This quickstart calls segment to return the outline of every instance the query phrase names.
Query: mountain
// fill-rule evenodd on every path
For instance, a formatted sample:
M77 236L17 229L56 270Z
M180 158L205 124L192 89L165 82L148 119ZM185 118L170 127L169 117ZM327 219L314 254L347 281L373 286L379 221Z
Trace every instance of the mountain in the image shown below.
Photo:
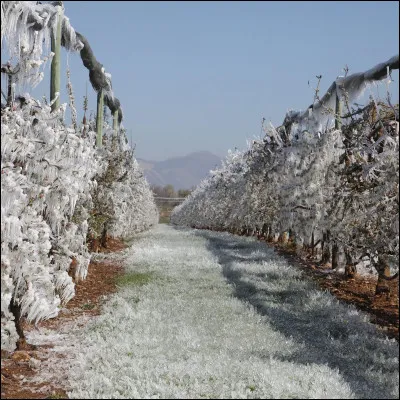
M198 151L182 157L177 157L157 162L136 158L143 171L145 176L150 184L161 186L169 184L173 185L175 190L184 189L189 189L199 184L202 179L206 177L211 169L214 169L221 164L221 158L207 151Z

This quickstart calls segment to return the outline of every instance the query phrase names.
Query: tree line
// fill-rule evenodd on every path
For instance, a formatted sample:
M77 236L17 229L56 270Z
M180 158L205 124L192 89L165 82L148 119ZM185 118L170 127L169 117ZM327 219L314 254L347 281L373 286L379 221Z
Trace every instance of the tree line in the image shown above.
M166 186L152 185L150 186L155 196L159 197L174 198L184 198L188 196L191 193L192 189L181 189L175 190L173 185L169 184L165 185Z
M29 90L43 78L42 66L52 58L52 76L55 63L59 68L60 54L54 56L45 52L55 40L71 51L81 51L85 63L95 59L86 40L73 29L59 2L46 4L14 1L1 3L1 39L10 58L1 71L7 76L7 93L1 92L6 101L1 108L1 175L1 255L1 349L12 351L25 343L22 320L32 323L57 316L61 308L75 296L75 283L88 275L92 253L107 244L107 238L127 238L156 224L158 220L158 213L151 190L128 144L125 130L119 124L122 118L119 101L112 93L110 76L98 62L95 66L99 72L92 80L99 92L103 92L107 105L114 114L113 126L108 125L99 112L103 107L98 107L97 121L83 117L82 123L78 123L69 71L67 73L69 104L60 102L60 93L52 77L50 99L34 99L29 93L19 93L22 87ZM65 124L65 113L68 106L73 116L71 125ZM60 77L55 73L55 82Z
M213 171L187 198L185 202L174 209L170 220L175 224L213 230L228 231L236 234L255 235L269 242L280 241L300 253L307 253L336 270L343 266L347 277L354 277L360 264L368 266L378 274L376 293L388 290L387 280L398 276L399 246L399 106L392 104L389 93L383 102L371 96L368 104L364 106L353 103L368 83L376 79L387 78L386 84L390 83L390 69L399 69L399 57L395 56L365 72L338 79L327 94L320 99L317 90L313 105L304 112L289 111L282 125L277 128L263 125L265 136L259 140L253 140L244 151L229 151L221 167Z

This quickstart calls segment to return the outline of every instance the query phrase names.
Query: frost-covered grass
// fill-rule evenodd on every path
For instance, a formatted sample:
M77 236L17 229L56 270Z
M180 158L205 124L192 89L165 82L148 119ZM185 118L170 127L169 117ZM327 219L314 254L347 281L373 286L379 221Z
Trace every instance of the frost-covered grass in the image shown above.
M395 398L398 393L398 343L385 338L355 309L338 303L331 295L317 290L312 283L302 278L300 272L275 255L272 250L251 238L236 237L225 233L181 229L159 224L154 230L138 235L129 250L124 253L127 276L149 277L144 284L137 284L137 278L123 286L105 305L102 314L83 328L76 326L65 335L53 352L69 350L71 357L65 371L68 376L71 398ZM40 341L42 333L34 331L30 341Z

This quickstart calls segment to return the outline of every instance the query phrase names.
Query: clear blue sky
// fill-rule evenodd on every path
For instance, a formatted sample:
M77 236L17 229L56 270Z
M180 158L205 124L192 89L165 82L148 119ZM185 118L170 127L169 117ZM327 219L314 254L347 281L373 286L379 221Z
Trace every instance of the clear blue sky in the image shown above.
M337 76L343 74L342 69L347 63L351 73L363 71L399 53L399 2L280 2L171 2L65 1L65 12L74 28L87 38L97 58L111 74L115 95L120 99L124 113L124 126L132 135L137 157L152 160L161 160L199 150L208 150L223 157L229 148L245 148L247 138L260 137L261 118L265 117L275 125L280 125L288 109L304 109L312 102L314 93L307 82L316 83L315 75L322 74L321 91L322 95ZM78 54L69 54L71 75L81 119L83 98L88 75ZM393 100L398 102L398 71L393 74ZM95 110L95 95L89 83L89 110ZM47 84L34 91L47 94ZM68 54L63 50L64 65ZM67 96L63 94L62 102L67 102Z

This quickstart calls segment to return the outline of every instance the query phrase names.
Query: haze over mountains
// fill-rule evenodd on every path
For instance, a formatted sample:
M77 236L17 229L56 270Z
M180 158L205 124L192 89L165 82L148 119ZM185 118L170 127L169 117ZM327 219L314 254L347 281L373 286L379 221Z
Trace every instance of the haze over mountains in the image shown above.
M198 185L202 179L206 177L211 169L214 169L219 166L221 162L221 158L208 151L198 151L182 157L176 157L168 159L164 161L151 161L138 158L137 159L149 183L153 185L164 186L168 184L173 185L175 190L184 189L189 189Z

